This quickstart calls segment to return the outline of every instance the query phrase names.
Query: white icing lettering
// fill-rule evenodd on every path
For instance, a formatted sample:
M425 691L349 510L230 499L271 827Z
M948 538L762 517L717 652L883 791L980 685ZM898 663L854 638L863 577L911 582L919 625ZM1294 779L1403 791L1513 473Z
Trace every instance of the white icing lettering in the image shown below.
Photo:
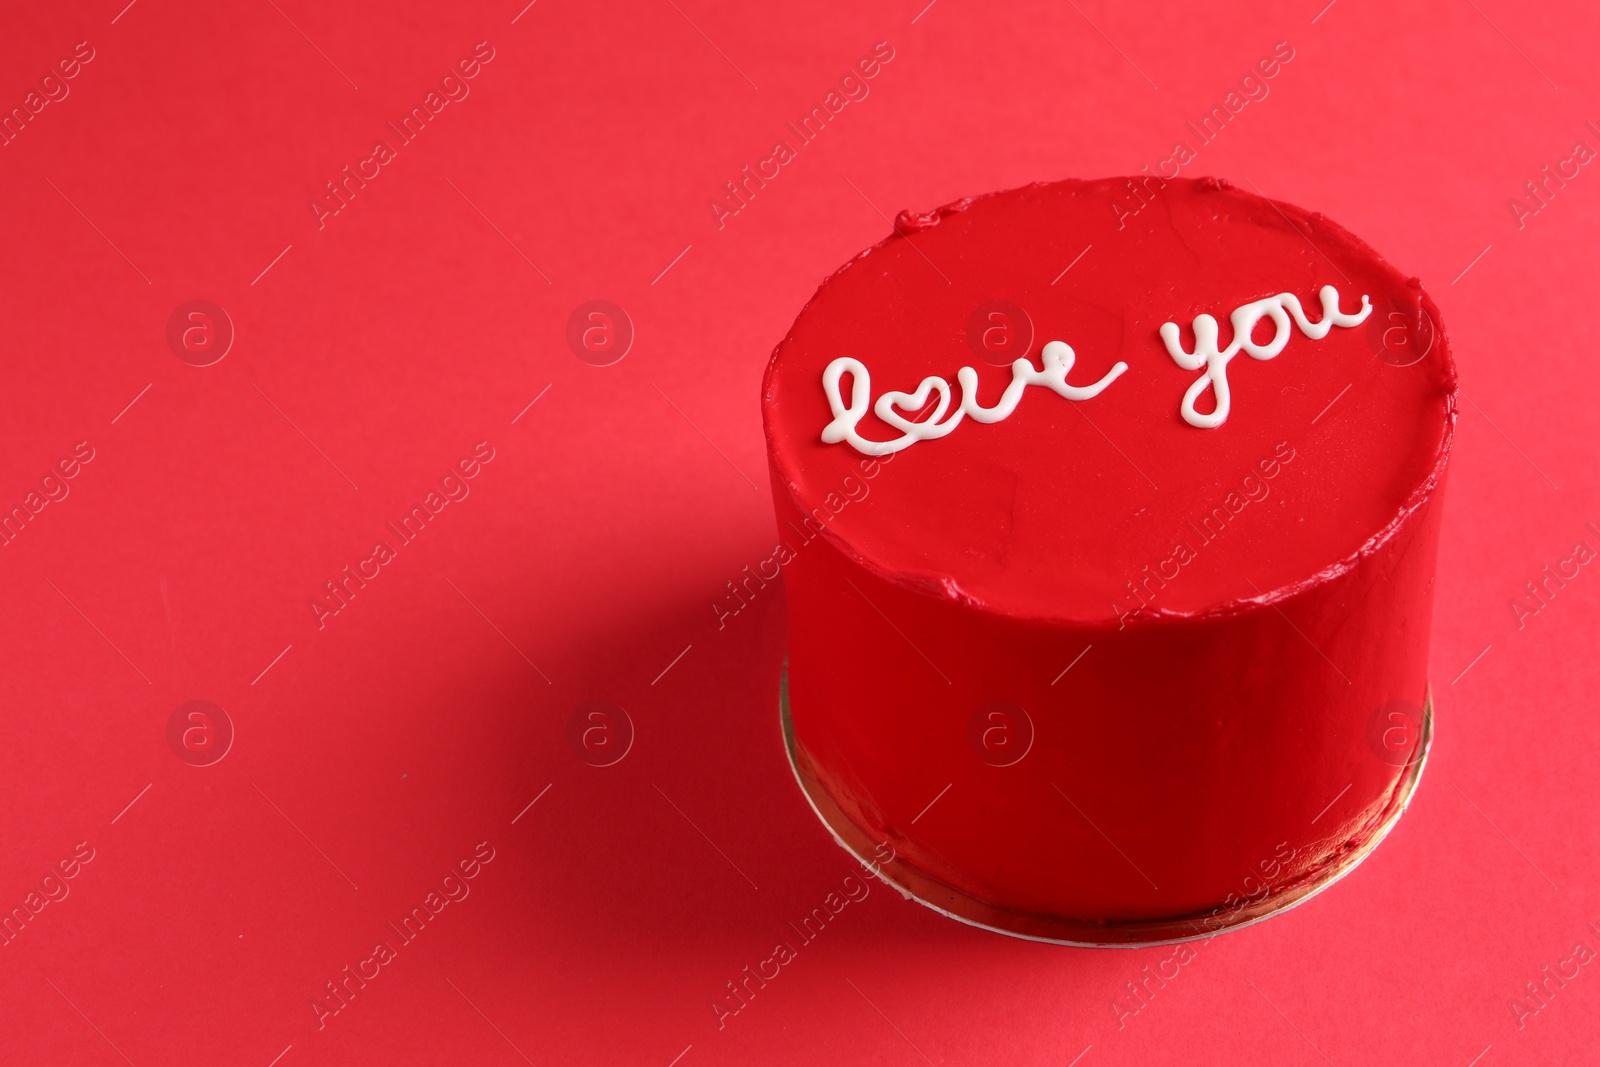
M1242 350L1258 361L1275 358L1289 341L1291 316L1301 332L1314 341L1325 337L1333 325L1352 327L1364 321L1372 311L1368 296L1362 295L1360 312L1351 314L1340 312L1337 288L1327 284L1318 291L1324 317L1314 324L1306 316L1298 299L1292 293L1283 293L1237 307L1230 316L1234 339L1226 349L1218 349L1218 320L1206 313L1194 318L1195 349L1191 352L1183 348L1177 323L1166 322L1158 330L1170 356L1182 369L1204 370L1204 374L1190 385L1183 398L1181 413L1185 421L1198 428L1214 428L1226 421L1232 405L1226 370L1228 363ZM1270 319L1276 328L1272 340L1263 346L1255 343L1252 330L1264 319ZM1209 385L1214 395L1214 410L1209 414L1201 414L1195 403Z
M947 436L965 417L981 423L997 423L1011 416L1028 386L1043 386L1070 400L1084 400L1098 395L1129 368L1119 360L1100 380L1080 387L1066 382L1077 358L1070 344L1051 340L1041 350L1042 370L1023 357L1011 363L1012 378L992 407L983 405L978 398L978 371L966 365L955 374L961 400L955 404L951 382L938 376L925 377L913 392L886 391L873 400L869 370L853 357L836 357L824 370L822 383L833 418L820 434L824 444L847 443L864 455L878 457L895 453L918 442ZM1313 341L1323 339L1334 326L1353 327L1367 320L1373 308L1364 293L1358 313L1341 312L1337 288L1327 284L1318 291L1323 315L1318 322L1309 321L1297 296L1287 292L1242 305L1231 312L1232 341L1226 348L1219 347L1219 324L1211 314L1200 314L1193 320L1194 350L1184 349L1178 324L1168 321L1158 331L1170 357L1183 369L1204 372L1187 389L1180 408L1183 419L1195 428L1210 429L1224 424L1231 410L1231 391L1227 376L1227 364L1241 351L1260 361L1273 359L1285 349L1294 326ZM857 427L869 410L900 435L880 442L861 436ZM1266 344L1257 344L1252 333L1263 320L1273 323L1273 336ZM1208 388L1214 393L1213 411L1203 415L1196 403ZM843 399L842 382L846 373L851 376L850 400ZM916 421L909 417L927 407L931 400L934 409Z
M978 400L978 374L972 367L962 366L955 375L961 390L961 402L951 412L952 390L948 380L935 376L925 377L914 392L886 391L872 403L870 375L864 364L848 356L834 359L823 372L823 384L833 417L820 436L826 444L846 442L864 455L883 456L897 452L919 441L944 437L967 416L980 423L996 423L1008 417L1016 408L1027 385L1045 386L1069 400L1084 400L1097 395L1129 368L1120 360L1098 382L1083 386L1069 385L1066 379L1076 360L1072 347L1062 341L1045 343L1041 355L1043 369L1035 370L1030 361L1022 357L1012 362L1012 379L993 406L985 407ZM881 421L899 431L901 436L885 441L872 441L861 436L856 429L870 407ZM920 411L934 396L938 397L931 415L913 423L905 414ZM840 382L847 372L852 378L849 404L844 403Z

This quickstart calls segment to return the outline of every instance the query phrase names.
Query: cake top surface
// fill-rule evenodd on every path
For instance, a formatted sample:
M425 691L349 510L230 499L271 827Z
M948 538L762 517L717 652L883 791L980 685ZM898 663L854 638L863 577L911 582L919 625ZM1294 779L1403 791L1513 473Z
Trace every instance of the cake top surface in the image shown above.
M764 383L763 414L777 484L848 554L891 581L1014 617L1091 622L1226 612L1333 575L1387 539L1441 478L1454 421L1455 372L1437 310L1416 281L1399 273L1359 239L1323 217L1214 180L1145 178L1046 183L958 202L924 215L901 214L895 234L854 258L824 282L775 352Z

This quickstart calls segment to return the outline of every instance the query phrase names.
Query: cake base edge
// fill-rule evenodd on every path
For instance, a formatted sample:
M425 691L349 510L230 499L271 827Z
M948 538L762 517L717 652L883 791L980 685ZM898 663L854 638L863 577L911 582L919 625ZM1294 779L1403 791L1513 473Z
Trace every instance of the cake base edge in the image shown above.
M1284 888L1259 901L1220 906L1208 912L1169 919L1098 923L1056 916L1028 914L1002 908L966 893L893 856L882 859L878 843L852 822L808 771L810 761L795 739L788 697L788 667L785 663L779 686L780 719L787 759L804 798L836 842L865 868L903 896L945 916L974 927L1026 940L1085 948L1143 948L1200 940L1255 924L1299 906L1349 874L1387 837L1407 808L1420 781L1430 751L1433 734L1433 705L1431 685L1424 699L1418 756L1406 765L1384 817L1367 840L1326 867L1316 878Z

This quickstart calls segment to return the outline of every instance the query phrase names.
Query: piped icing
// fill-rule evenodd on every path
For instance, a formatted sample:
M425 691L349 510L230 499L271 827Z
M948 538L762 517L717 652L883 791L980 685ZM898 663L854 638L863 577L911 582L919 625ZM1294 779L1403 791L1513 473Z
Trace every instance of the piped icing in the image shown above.
M1213 429L1225 423L1231 409L1231 391L1227 378L1227 365L1241 350L1261 361L1273 359L1283 351L1290 337L1290 317L1305 336L1318 341L1326 336L1332 326L1352 327L1365 321L1371 311L1370 299L1362 295L1360 312L1348 315L1339 310L1339 294L1333 285L1325 285L1318 291L1324 317L1318 322L1309 322L1297 296L1287 292L1242 305L1232 312L1233 342L1225 349L1218 349L1218 321L1209 314L1202 314L1193 319L1194 351L1183 349L1178 324L1168 321L1158 331L1172 359L1185 370L1204 370L1204 374L1190 385L1182 400L1181 413L1185 421L1196 428ZM1264 345L1254 343L1253 330L1264 319L1272 321L1275 331L1272 340ZM1214 394L1214 410L1209 414L1201 414L1195 404L1209 386Z
M1041 355L1043 370L1035 370L1029 360L1021 357L1012 363L1012 379L995 404L986 408L978 401L978 371L965 365L956 372L961 391L961 402L946 419L952 399L949 382L938 376L925 377L914 392L886 391L872 404L870 374L863 362L850 357L835 358L823 372L823 385L834 418L824 429L820 438L826 443L846 442L858 451L869 456L886 456L921 441L946 436L967 416L980 423L996 423L1008 417L1016 409L1027 386L1045 386L1068 400L1084 400L1096 396L1129 368L1119 360L1102 378L1087 386L1073 386L1066 380L1077 358L1071 346L1059 340L1045 343ZM902 436L885 441L872 441L861 436L856 429L870 405L873 412L883 422L900 431ZM915 422L902 414L918 412L928 404L931 393L939 397L933 413ZM841 380L846 373L852 377L851 396L847 405L841 396Z

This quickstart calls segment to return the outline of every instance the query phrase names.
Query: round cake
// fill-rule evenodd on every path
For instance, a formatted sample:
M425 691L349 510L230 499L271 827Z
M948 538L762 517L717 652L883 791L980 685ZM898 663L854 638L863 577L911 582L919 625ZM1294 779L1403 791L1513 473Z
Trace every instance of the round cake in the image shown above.
M909 896L969 922L1028 937L1095 945L1184 940L1253 921L1299 902L1350 870L1394 824L1416 784L1433 726L1427 667L1440 500L1455 418L1455 372L1436 307L1420 286L1330 219L1218 181L1144 178L1038 184L898 217L895 232L826 279L774 353L763 383L763 413L780 535L769 564L784 575L790 634L781 701L789 753L804 794L841 843Z

